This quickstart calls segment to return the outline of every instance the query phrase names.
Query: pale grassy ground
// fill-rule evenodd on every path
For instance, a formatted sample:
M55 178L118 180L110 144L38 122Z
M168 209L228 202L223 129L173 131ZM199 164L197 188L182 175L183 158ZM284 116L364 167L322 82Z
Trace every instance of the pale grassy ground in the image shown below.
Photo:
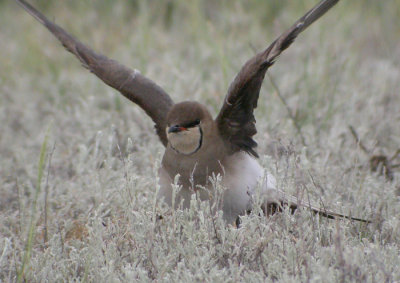
M398 1L343 1L297 40L270 71L301 129L306 145L302 144L292 120L268 78L263 86L257 113L259 152L263 166L274 173L281 188L292 193L302 193L312 200L332 209L373 220L377 223L367 226L347 221L320 220L304 210L293 216L286 213L268 219L258 216L258 211L244 218L240 229L225 225L219 217L210 216L208 204L194 202L190 211L172 213L156 224L155 216L167 209L155 204L156 179L163 148L153 131L152 124L141 110L83 69L42 26L11 1L0 1L0 282L15 281L25 261L23 279L29 282L82 281L100 282L165 281L251 282L264 281L364 281L379 282L400 281L400 206L399 201L400 173L394 170L393 182L370 171L368 159L374 154L392 155L400 146L400 5ZM228 85L240 67L255 51L263 48L317 1L223 1L219 3L177 0L168 2L76 1L32 2L51 18L96 50L139 70L156 81L171 94L174 100L195 99L208 105L212 113L217 113ZM42 185L35 205L40 149L47 132L48 140ZM349 130L349 124L355 128L370 154L362 151ZM28 245L29 227L34 228L33 243Z

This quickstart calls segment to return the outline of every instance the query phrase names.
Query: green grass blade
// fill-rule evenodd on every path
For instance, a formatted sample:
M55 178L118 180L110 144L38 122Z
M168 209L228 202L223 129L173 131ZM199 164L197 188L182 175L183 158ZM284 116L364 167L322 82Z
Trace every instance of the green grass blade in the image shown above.
M24 272L30 260L35 232L36 220L35 222L37 207L37 203L38 199L41 189L41 183L42 181L46 155L48 138L48 130L47 133L42 144L41 148L39 161L38 168L38 175L35 194L34 199L32 205L31 217L30 222L28 236L25 247L25 252L22 264L17 276L17 283L22 282L24 276Z

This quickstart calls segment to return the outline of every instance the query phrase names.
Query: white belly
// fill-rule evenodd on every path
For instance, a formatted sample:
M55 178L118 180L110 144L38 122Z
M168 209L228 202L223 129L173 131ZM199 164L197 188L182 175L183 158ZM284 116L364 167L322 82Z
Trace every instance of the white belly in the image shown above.
M276 181L274 177L266 171L264 175L264 170L259 164L256 159L245 153L237 153L229 158L225 163L225 176L223 180L223 183L227 190L224 192L223 207L224 217L228 223L235 221L238 215L242 215L246 211L251 209L252 203L252 197L255 192L256 185L261 185L261 194L265 194L271 190L275 190L276 186Z
M222 207L224 218L229 224L235 221L238 215L244 214L247 210L251 209L251 198L257 185L261 183L262 195L271 190L275 190L276 186L276 180L271 174L267 173L264 176L264 171L255 158L252 157L245 153L240 152L226 158L221 163L224 173L222 177L222 185L226 188L223 194ZM191 196L195 192L189 188L182 188L178 193L174 202L172 201L172 185L173 181L169 176L165 169L161 167L160 172L160 191L158 195L158 199L164 199L165 202L171 206L174 203L175 209L183 199L183 208L189 208ZM199 190L201 200L209 200L209 193ZM211 184L208 189L212 189Z

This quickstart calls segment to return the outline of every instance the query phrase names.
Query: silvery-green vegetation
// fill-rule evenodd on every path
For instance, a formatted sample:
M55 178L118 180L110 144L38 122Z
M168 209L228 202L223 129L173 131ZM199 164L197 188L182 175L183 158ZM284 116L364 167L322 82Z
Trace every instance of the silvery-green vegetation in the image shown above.
M277 177L279 188L335 211L373 220L373 224L367 225L345 220L328 220L320 218L303 209L292 215L287 211L269 218L263 217L259 209L244 217L240 229L224 224L220 215L212 214L208 203L194 201L190 211L173 211L155 202L157 174L164 148L154 133L152 121L136 106L82 68L76 59L65 51L48 31L11 0L0 2L0 282L12 282L18 280L30 282L83 281L97 282L168 281L248 282L271 281L293 282L306 281L350 281L391 282L400 280L400 178L399 157L389 161L390 179L380 163L376 171L371 170L370 159L378 155L391 158L400 147L400 3L395 1L342 1L300 36L269 71L272 80L266 76L256 111L260 162ZM214 114L218 112L229 84L242 65L257 50L261 50L315 4L317 0L297 1L217 1L31 1L36 7L95 50L138 70L158 83L177 101L194 99L206 104ZM357 141L348 126L353 126L361 142Z

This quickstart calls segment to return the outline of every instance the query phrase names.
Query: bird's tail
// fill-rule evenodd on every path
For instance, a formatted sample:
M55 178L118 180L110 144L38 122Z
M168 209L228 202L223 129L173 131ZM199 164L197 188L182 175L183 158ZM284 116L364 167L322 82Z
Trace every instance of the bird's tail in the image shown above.
M292 214L298 209L302 207L310 210L315 214L331 219L339 219L339 218L366 223L372 223L372 221L365 219L339 213L319 207L295 197L287 194L280 190L274 189L274 191L268 190L268 196L263 206L263 210L265 214L269 216L282 211L286 208L288 208Z

